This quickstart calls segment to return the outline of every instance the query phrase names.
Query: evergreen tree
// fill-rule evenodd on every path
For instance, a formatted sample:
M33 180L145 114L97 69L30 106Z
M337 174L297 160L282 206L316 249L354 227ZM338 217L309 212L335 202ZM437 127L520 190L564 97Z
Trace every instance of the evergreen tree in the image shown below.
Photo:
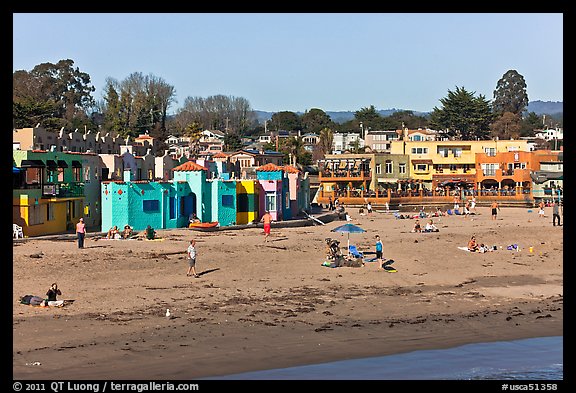
M449 137L464 140L487 139L489 134L490 125L494 118L490 107L490 103L481 95L474 97L475 92L469 92L462 88L456 87L455 91L448 91L448 96L439 100L444 107L440 108L434 107L431 116L430 123L433 128L445 131Z
M495 114L500 116L507 111L520 116L528 106L528 96L526 90L527 86L523 76L519 74L516 70L508 70L497 83L496 89L494 93L493 109Z

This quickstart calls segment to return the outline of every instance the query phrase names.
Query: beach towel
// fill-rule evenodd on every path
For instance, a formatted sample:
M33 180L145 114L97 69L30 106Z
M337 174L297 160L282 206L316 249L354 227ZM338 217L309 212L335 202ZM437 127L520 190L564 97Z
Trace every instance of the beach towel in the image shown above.
M459 249L465 251L470 252L470 250L466 247L456 247Z

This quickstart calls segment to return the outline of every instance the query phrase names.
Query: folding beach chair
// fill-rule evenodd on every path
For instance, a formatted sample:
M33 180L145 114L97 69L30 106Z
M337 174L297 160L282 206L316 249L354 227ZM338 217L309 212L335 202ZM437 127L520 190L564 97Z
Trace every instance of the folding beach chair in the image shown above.
M363 253L359 252L354 244L349 246L349 251L350 255L354 256L356 258L363 258Z

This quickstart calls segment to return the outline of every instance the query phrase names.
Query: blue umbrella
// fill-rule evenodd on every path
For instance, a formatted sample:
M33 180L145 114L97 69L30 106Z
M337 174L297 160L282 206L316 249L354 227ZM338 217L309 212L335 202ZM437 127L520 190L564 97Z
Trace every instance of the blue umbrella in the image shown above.
M350 249L349 234L352 233L361 233L366 232L364 229L356 225L349 223L348 223L341 226L335 228L331 230L332 232L347 233L348 235L348 253L350 253Z

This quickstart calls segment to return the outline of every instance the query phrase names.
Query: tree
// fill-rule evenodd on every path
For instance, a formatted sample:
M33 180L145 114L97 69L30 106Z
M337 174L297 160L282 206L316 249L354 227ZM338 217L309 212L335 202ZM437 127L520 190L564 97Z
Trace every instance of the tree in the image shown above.
M320 149L324 155L332 152L332 148L334 137L334 133L331 128L325 127L320 132L319 140L318 145Z
M282 111L273 114L270 121L270 128L277 131L280 130L293 131L297 131L302 129L302 125L300 117L296 113L288 111Z
M228 151L234 151L239 149L242 148L242 141L240 135L239 135L235 133L227 133L224 137L224 142L225 150Z
M510 112L516 115L521 115L528 105L528 96L526 90L527 86L523 76L519 74L516 70L508 70L497 83L496 89L494 93L493 110L497 115L501 115L506 112Z
M329 127L333 127L333 123L329 115L322 110L321 109L313 108L303 114L301 119L303 127L303 130L307 133L316 133L324 128Z
M101 110L108 130L117 132L122 136L136 136L147 131L154 137L166 137L167 127L167 115L169 107L175 102L175 89L162 78L152 74L144 75L139 72L134 72L122 81L118 81L110 77L106 79L105 91L106 95L101 105ZM182 126L181 131L193 120L188 120Z
M248 100L242 97L238 97L219 95L204 98L200 97L187 97L182 108L178 112L177 117L181 117L186 120L179 122L186 124L193 120L201 124L206 129L220 130L229 133L236 133L243 137L250 127L254 125L256 118Z
M431 126L437 129L446 131L447 135L451 137L463 140L488 139L490 125L494 118L490 107L490 103L481 95L474 97L475 92L469 92L462 88L457 87L454 92L449 90L446 98L439 99L443 106L441 109L434 107L431 116L430 122Z
M534 112L530 112L527 116L524 117L520 123L520 136L534 136L534 130L539 129L542 125L542 118Z
M195 122L190 122L192 123L188 124L184 130L183 135L190 138L189 143L189 158L197 158L199 150L199 142L202 136L203 129L199 123Z
M56 64L44 63L37 65L29 72L22 70L15 71L13 75L13 116L15 124L28 124L40 122L46 129L58 128L62 126L74 129L80 125L92 125L88 114L96 104L92 94L95 90L91 83L89 74L80 71L78 67L74 68L74 60L67 59L58 61Z
M497 137L501 139L517 139L520 135L520 119L518 115L510 112L505 112L503 115L496 119L496 121L492 123L491 128L493 137Z

